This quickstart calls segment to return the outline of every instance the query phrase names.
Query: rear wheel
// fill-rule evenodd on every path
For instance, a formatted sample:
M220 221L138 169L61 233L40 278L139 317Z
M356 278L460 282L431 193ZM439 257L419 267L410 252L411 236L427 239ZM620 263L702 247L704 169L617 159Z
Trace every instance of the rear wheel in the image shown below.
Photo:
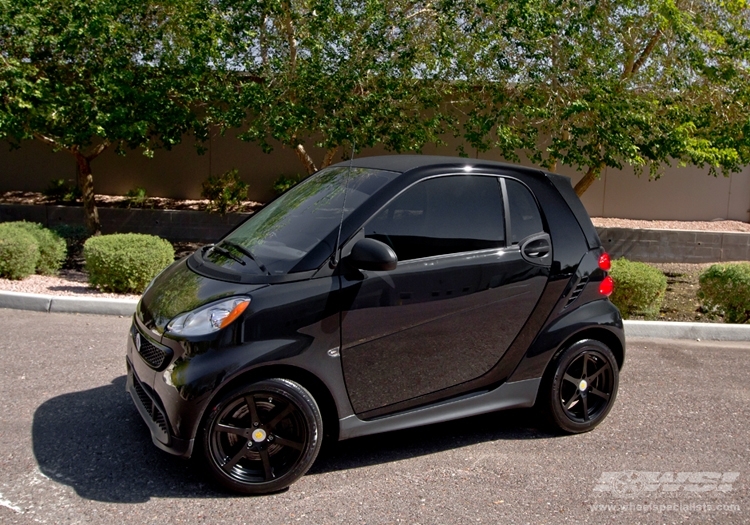
M606 417L614 402L617 393L619 377L619 369L613 353L607 346L599 341L589 339L576 342L564 351L553 364L553 372L545 376L547 383L542 391L543 405L548 419L553 426L567 433L576 433L585 432L594 428Z
M233 391L222 397L211 409L204 428L203 443L204 454L211 472L217 481L229 489L249 494L262 494L278 491L287 487L302 476L310 468L320 449L323 425L320 411L312 395L298 383L284 379L269 379L254 383Z

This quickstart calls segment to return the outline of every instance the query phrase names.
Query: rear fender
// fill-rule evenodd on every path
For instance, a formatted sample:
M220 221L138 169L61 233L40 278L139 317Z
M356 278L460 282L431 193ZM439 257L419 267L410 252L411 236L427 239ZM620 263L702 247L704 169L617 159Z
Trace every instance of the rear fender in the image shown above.
M625 344L624 330L621 315L615 306L606 298L584 304L558 318L544 329L535 339L525 356L509 379L510 382L542 377L549 363L558 352L576 341L583 339L596 339L606 344L613 351L621 368L624 360Z

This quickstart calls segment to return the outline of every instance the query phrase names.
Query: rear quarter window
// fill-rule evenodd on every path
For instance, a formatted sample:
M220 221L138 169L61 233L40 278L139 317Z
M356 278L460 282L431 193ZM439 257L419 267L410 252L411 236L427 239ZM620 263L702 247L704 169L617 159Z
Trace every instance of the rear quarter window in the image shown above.
M517 181L510 179L506 179L506 188L508 196L508 203L510 215L511 242L514 246L528 236L544 231L541 214L533 196L526 186Z

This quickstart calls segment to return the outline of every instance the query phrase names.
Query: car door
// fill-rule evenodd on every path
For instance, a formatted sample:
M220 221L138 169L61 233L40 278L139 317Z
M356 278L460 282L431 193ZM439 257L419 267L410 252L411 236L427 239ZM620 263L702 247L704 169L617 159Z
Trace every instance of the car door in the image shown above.
M393 248L399 259L397 268L387 272L344 272L342 279L342 364L349 396L356 413L366 417L378 415L420 403L420 398L481 376L497 364L518 333L539 299L548 278L551 249L534 200L526 187L515 181L512 191L525 191L524 210L518 210L519 231L525 238L512 242L511 210L504 205L510 188L501 177L475 174L460 174L428 178L414 184L390 201L363 226L364 236L382 241Z

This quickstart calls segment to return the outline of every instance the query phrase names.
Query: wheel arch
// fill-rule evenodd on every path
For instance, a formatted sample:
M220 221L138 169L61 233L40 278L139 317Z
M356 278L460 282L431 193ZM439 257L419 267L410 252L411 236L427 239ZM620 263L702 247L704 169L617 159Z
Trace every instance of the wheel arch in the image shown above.
M609 347L616 359L618 365L618 369L621 370L624 363L624 355L625 349L620 339L612 332L604 328L596 327L585 329L570 336L562 343L548 364L548 368L554 363L557 357L566 349L577 342L586 339L591 339L599 341Z
M330 437L337 440L338 434L338 411L332 395L327 385L312 373L302 368L285 364L275 364L257 367L246 371L228 381L213 393L196 430L196 437L200 436L200 431L203 427L212 405L225 394L236 388L265 379L279 378L294 381L309 391L319 408L323 422L323 430L324 440Z
M600 342L606 345L611 350L615 357L618 367L618 371L622 370L624 362L624 355L625 349L621 340L618 336L606 328L596 327L590 327L570 335L560 344L551 356L544 369L541 386L538 395L542 394L545 385L549 383L551 375L554 373L556 363L560 355L567 349L574 344L583 340L592 339Z

